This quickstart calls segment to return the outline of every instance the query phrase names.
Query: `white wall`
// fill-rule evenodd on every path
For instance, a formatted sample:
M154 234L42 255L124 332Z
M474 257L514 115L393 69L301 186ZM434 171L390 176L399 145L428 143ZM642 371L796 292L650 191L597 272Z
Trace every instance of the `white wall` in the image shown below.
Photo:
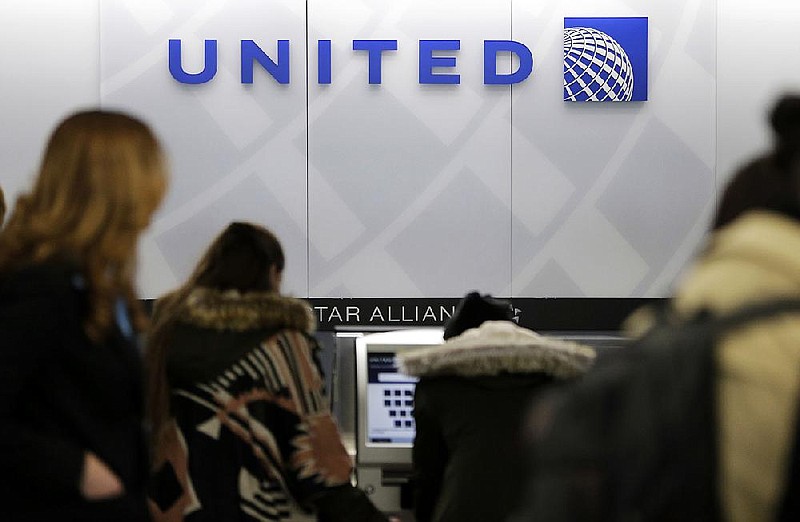
M289 290L300 295L402 297L460 295L468 286L519 296L665 296L701 241L716 192L692 181L710 176L717 189L737 164L769 143L764 114L777 93L800 86L800 75L791 64L799 46L800 9L791 0L575 0L564 6L560 1L386 3L371 0L308 1L310 41L328 36L344 48L334 49L334 84L324 87L309 81L309 115L304 114L306 1L6 0L0 4L0 182L10 198L30 183L46 134L67 111L98 103L128 109L152 121L173 157L173 191L142 246L142 294L151 298L182 279L202 246L228 218L254 219L276 228L287 247L294 273L289 273ZM567 108L558 99L561 20L564 16L647 16L651 18L651 98L644 106ZM445 148L432 173L437 185L392 185L382 194L379 185L353 199L352 180L347 181L330 161L339 161L325 143L336 143L331 132L351 133L337 118L354 103L382 115L419 114L430 153L431 136ZM291 38L294 62L291 90L275 86L267 78L244 90L235 80L237 69L202 90L176 84L166 71L166 39L214 37L232 42L260 34L266 39ZM460 38L462 86L425 93L412 77L387 76L382 91L367 86L365 60L346 48L353 38L399 38L406 51L384 63L384 74L397 74L404 61L415 59L413 49L406 48L417 38ZM468 77L475 62L470 40L513 37L531 46L536 60L534 77L506 93L490 92ZM587 152L567 147L571 127L587 121L610 122L608 137L621 147L609 157L595 146L588 153L605 158L598 176L582 180L573 166ZM353 177L374 176L391 150L373 158L357 147L336 150ZM683 218L649 206L698 198L698 193L658 194L677 186L699 192L700 200L690 205ZM654 184L641 186L647 194L625 193L636 172L649 173ZM398 142L417 155L413 126L401 128ZM464 213L459 199L440 199L452 194L454 186L479 203ZM490 211L486 227L471 235L481 211ZM463 129L470 129L453 150L446 145ZM548 133L555 126L562 138L548 142ZM235 64L235 56L222 53L220 60ZM407 169L421 163L406 156ZM359 136L386 130L378 125Z
M512 294L516 296L646 297L666 295L703 235L714 194L715 122L714 38L697 37L714 31L715 0L677 0L670 2L573 0L569 2L515 1L514 37L533 43L539 66L537 77L514 88L513 113L514 253ZM646 16L649 20L649 102L626 104L571 104L553 100L553 91L563 82L563 67L560 58L564 16Z
M723 0L719 2L717 67L718 89L717 97L718 117L717 133L718 149L717 170L720 183L725 181L738 165L748 158L769 146L771 135L765 116L777 96L786 91L800 92L800 70L797 66L797 57L800 53L800 38L797 33L800 22L800 3L794 0Z
M151 0L100 3L101 42L100 84L102 105L138 113L157 130L171 159L172 180L169 194L140 247L141 292L153 297L178 284L189 272L210 240L232 219L267 224L281 239L288 261L282 284L290 294L308 295L307 188L306 170L305 1L301 0L171 1ZM262 70L256 70L253 85L240 84L239 43L243 39L257 39L271 57L276 58L276 39L290 40L291 85L279 85ZM183 51L185 71L202 69L204 39L218 40L218 71L213 82L192 86L177 83L168 72L167 47L169 39L181 39L185 44Z
M55 123L77 107L96 106L99 102L99 13L98 0L3 0L0 5L0 109L0 180L8 202L12 202L16 193L29 185L32 174L36 170L44 141Z
M510 220L511 190L510 126L511 89L483 86L483 40L511 38L511 4L509 0L489 2L470 0L409 0L401 2L310 0L309 5L310 42L329 37L335 49L332 85L309 83L309 195L310 293L315 296L401 297L456 296L473 286L497 294L508 294L511 275L511 235ZM419 85L418 80L418 41L422 39L459 39L461 50L444 54L458 57L455 71L461 75L461 85ZM398 39L398 50L384 57L382 85L368 85L365 55L352 50L353 39ZM339 14L342 7L350 16Z

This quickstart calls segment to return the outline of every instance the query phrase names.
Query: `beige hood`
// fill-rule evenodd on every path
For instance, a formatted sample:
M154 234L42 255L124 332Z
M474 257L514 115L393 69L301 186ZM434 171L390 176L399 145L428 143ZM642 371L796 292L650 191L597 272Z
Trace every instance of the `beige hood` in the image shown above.
M543 336L508 321L486 321L478 328L471 329L439 346L423 348L399 354L398 361L401 372L415 376L454 375L469 377L491 376L507 373L515 374L544 373L562 379L575 377L584 373L593 363L595 354L593 349L576 343Z
M744 303L784 296L800 295L800 223L788 217L764 211L747 214L718 233L711 242L707 250L682 283L674 299L678 310L689 312L704 307L717 311L731 310Z

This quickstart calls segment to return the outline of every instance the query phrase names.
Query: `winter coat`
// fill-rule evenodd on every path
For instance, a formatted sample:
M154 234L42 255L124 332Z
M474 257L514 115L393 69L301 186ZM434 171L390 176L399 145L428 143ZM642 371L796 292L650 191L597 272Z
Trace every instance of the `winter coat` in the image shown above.
M133 339L123 333L130 325L123 321L103 342L94 342L87 337L83 325L89 311L89 298L84 278L74 266L52 262L25 268L0 277L0 464L4 477L0 493L0 520L127 521L148 519L144 493L147 475L147 460L145 438L142 427L143 396L140 358ZM79 491L85 452L93 452L121 479L125 492L121 497L95 502L85 500Z
M800 389L800 316L793 314L762 321L731 334L717 349L718 380L717 405L719 416L719 474L724 515L731 521L773 520L783 491L796 422L797 400ZM687 315L704 307L718 314L752 303L782 296L800 297L800 222L765 210L745 215L716 234L705 253L680 286L675 297L675 306Z
M594 352L589 348L572 343L545 337L506 321L490 321L449 340L443 345L399 354L399 365L402 372L420 378L416 387L414 413L417 433L413 449L416 521L421 522L480 522L504 520L520 502L526 474L525 446L522 436L522 421L533 397L549 384L573 378L585 372L594 358Z
M168 335L167 373L172 397L170 408L173 419L166 436L156 450L156 469L151 489L151 506L156 520L215 521L266 521L307 520L303 513L314 510L322 520L386 521L359 490L350 485L351 463L332 418L316 356L317 345L310 335L314 325L310 309L304 302L272 293L241 293L195 289L181 307Z

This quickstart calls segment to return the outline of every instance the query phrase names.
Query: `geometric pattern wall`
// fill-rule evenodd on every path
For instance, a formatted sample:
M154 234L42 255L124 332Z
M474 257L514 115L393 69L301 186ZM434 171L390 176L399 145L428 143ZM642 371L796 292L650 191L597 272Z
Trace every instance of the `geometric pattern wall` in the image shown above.
M151 298L184 279L204 246L229 220L244 219L266 224L279 235L287 251L286 291L304 297L456 297L471 289L518 297L649 297L665 295L702 241L715 196L715 1L679 0L667 3L642 0L563 2L552 0L455 1L301 0L174 1L101 2L101 98L103 105L133 111L151 122L167 145L173 172L170 193L142 247L143 292ZM649 21L649 102L629 104L571 104L563 101L563 18L576 16L646 16ZM533 51L534 71L526 81L512 86L483 85L483 40L521 41ZM460 40L460 50L444 54L456 57L460 85L419 85L418 41L424 39ZM251 86L240 83L239 41L254 39L270 57L277 57L277 40L290 41L290 83L280 84L258 69ZM180 85L168 74L167 41L182 39L184 69L195 72L203 67L203 39L218 41L218 73L212 81L201 85ZM398 50L383 52L381 85L368 84L367 53L351 48L358 39L396 39ZM331 40L331 84L317 82L318 40ZM500 55L499 70L509 72L517 67L513 57Z

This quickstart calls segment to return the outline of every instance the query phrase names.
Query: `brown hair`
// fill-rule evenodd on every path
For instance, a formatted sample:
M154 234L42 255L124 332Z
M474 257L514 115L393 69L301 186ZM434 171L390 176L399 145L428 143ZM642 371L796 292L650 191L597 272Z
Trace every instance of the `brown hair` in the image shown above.
M171 332L186 300L193 290L201 287L223 291L236 290L241 293L254 292L278 292L279 288L274 287L270 274L272 267L279 273L283 271L285 260L283 250L277 237L265 227L249 223L235 222L229 225L211 243L186 282L179 288L158 299L153 316L153 326L148 339L145 355L148 385L147 390L147 405L154 450L159 447L158 442L164 434L164 429L170 417L169 400L170 393L166 370L167 354L171 340Z
M148 322L133 289L137 239L148 225L152 214L160 203L166 187L166 170L161 147L151 130L141 121L121 113L96 110L76 113L68 117L56 127L46 146L38 175L31 191L19 197L6 226L0 234L0 272L7 272L23 266L56 260L74 263L82 270L87 280L90 297L90 309L83 327L92 340L102 339L110 330L113 323L113 302L120 295L126 299L135 327L141 331Z
M2 226L4 219L4 218L6 211L6 206L4 194L4 193L1 186L0 189L0 226Z
M748 211L759 209L781 213L800 220L800 95L785 95L779 99L769 114L769 121L774 133L774 144L772 150L748 162L737 171L726 186L721 197L712 225L712 230L716 230L727 225Z

